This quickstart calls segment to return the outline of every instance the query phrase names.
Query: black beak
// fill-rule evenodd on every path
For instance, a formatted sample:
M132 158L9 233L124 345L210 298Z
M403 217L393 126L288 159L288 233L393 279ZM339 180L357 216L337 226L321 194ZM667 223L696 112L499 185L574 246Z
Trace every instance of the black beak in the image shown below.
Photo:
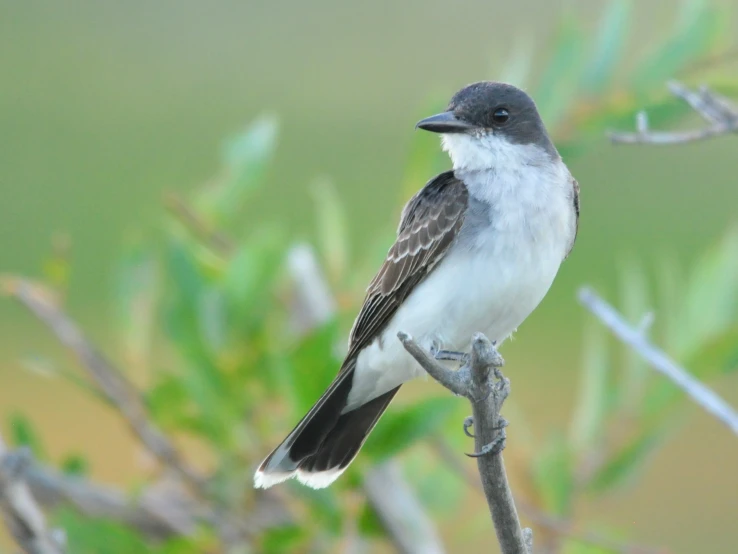
M424 119L418 122L415 127L432 132L439 133L462 133L474 128L474 125L457 118L452 112L443 112Z

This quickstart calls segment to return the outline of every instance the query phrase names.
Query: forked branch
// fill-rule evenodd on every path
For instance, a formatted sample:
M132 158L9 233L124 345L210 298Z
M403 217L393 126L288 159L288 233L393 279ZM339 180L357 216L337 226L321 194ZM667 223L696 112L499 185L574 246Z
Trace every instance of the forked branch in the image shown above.
M661 131L653 131L649 127L646 111L639 112L636 118L636 132L611 132L607 134L614 143L642 143L664 145L685 143L702 140L721 135L738 132L738 108L726 98L704 86L700 87L696 90L692 90L679 82L673 81L667 84L671 93L684 101L708 123L706 127L699 129L669 132Z

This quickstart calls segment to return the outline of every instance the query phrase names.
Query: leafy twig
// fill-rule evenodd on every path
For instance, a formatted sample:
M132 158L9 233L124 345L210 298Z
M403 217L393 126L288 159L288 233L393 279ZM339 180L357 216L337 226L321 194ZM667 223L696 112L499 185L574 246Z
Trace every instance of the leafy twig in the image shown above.
M211 247L215 251L223 255L227 255L232 254L235 248L233 241L227 236L210 226L190 205L187 201L177 194L169 193L164 196L164 205L185 227Z
M686 393L691 399L705 410L727 426L734 433L738 436L738 413L718 395L695 378L687 371L672 360L664 353L650 343L644 334L627 323L619 313L592 290L588 288L584 288L579 291L579 301L622 341L628 345L657 371L668 378Z
M706 139L721 135L738 132L738 109L728 99L704 86L696 90L691 90L679 82L673 81L668 84L670 92L687 103L701 116L708 122L708 126L704 128L678 132L665 132L653 131L649 129L647 116L645 111L639 112L636 119L636 132L611 132L607 134L614 143L643 143L663 145L685 143Z
M16 541L26 554L64 554L66 538L63 532L57 530L51 531L47 530L45 517L31 493L25 481L25 473L31 462L30 454L27 450L13 451L8 450L1 436L0 439L0 510L8 528Z
M502 554L532 554L532 536L530 530L523 531L508 482L501 453L505 438L504 427L506 423L500 415L501 406L509 393L509 380L503 376L499 369L503 363L501 356L487 338L480 334L473 336L471 357L458 372L447 368L430 355L407 334L402 332L397 335L406 349L431 377L453 393L465 396L472 404L475 433L475 455L479 472ZM491 369L498 380L494 384L490 378Z
M144 404L138 392L114 365L88 341L74 322L65 314L54 300L53 293L41 285L19 277L6 277L1 280L0 284L6 293L16 298L49 327L63 344L77 355L85 371L112 404L118 409L133 431L147 448L167 467L172 469L200 493L205 487L205 480L182 459L170 440L149 421Z

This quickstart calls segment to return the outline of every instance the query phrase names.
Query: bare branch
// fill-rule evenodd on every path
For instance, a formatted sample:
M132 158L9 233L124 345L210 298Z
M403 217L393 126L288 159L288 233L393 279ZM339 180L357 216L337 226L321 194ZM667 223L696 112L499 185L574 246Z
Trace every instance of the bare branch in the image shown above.
M706 139L720 135L738 132L738 109L728 99L704 86L695 91L691 90L679 82L673 81L667 84L670 92L687 103L702 117L710 124L706 128L684 131L668 132L650 131L645 112L638 112L636 119L636 133L620 132L609 132L608 136L614 143L644 143L661 145L686 143Z
M619 313L592 290L587 287L579 290L579 301L622 341L631 347L654 369L668 378L688 395L691 399L705 410L727 426L734 434L738 435L738 413L718 395L695 378L686 370L678 365L664 353L649 342L645 335L629 325Z
M89 342L77 326L61 309L54 299L53 293L41 285L19 277L6 277L0 280L0 284L6 293L15 297L54 332L58 339L78 357L84 370L108 399L121 413L133 431L147 448L165 465L177 473L198 491L202 491L206 485L204 479L182 459L170 440L149 421L144 404L137 390L110 361Z
M59 530L51 531L47 530L45 517L31 493L25 481L25 473L31 462L30 453L26 450L12 452L8 450L1 436L0 439L0 511L7 526L18 545L28 554L64 554L66 539L64 533Z
M476 458L479 472L502 554L531 554L532 532L521 528L513 497L508 482L501 452L505 439L504 427L506 423L500 415L500 410L509 393L509 380L503 376L499 369L503 364L503 359L488 339L479 333L472 338L472 352L469 360L457 373L440 365L436 359L424 350L406 334L401 332L397 335L407 350L428 373L441 384L456 394L464 394L472 404L475 433L475 452L472 456ZM490 379L490 372L498 379L496 383Z
M393 538L396 546L401 554L443 554L445 551L439 536L431 520L427 517L421 504L403 477L397 464L391 461L369 470L364 481L364 489L370 502L385 527Z

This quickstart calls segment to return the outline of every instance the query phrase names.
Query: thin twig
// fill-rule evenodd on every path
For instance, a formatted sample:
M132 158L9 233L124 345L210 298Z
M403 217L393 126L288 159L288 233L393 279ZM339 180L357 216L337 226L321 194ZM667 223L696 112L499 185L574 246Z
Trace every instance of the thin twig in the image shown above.
M558 535L565 536L577 542L590 545L619 554L669 554L668 549L615 541L597 533L579 529L576 525L548 514L519 498L516 503L520 513L536 525ZM481 482L478 474L468 470L460 461L456 454L442 437L436 437L430 443L443 462L469 486L473 491L481 491Z
M709 123L706 128L684 131L668 132L650 131L646 113L642 111L637 114L636 123L636 132L609 132L608 136L614 143L642 143L662 145L686 143L710 138L721 135L738 132L738 109L728 99L704 86L694 91L688 88L678 81L671 81L668 85L670 92L687 103L695 111Z
M368 500L393 539L398 551L404 554L443 554L445 551L437 531L429 518L425 516L424 509L413 491L402 476L399 466L391 461L371 469L367 474L364 481L364 487ZM420 513L424 517L417 517Z
M169 193L164 196L163 202L166 208L190 231L208 245L215 251L222 255L231 255L235 249L233 242L230 238L207 223L181 196L173 193Z
M167 436L160 431L149 421L144 404L137 390L110 361L91 344L72 320L63 312L54 299L53 293L41 285L19 277L5 277L0 280L0 284L6 293L16 298L53 331L57 338L78 357L84 370L112 404L118 409L133 431L147 448L167 467L171 468L200 493L205 487L205 480L183 460Z
M488 339L481 334L476 334L472 340L472 351L469 361L457 373L441 365L406 333L400 332L398 336L405 348L426 371L441 384L455 394L462 394L468 398L472 405L475 435L475 457L502 554L532 554L532 532L521 528L513 497L508 482L501 451L505 439L504 428L506 423L500 415L501 408L509 393L509 381L499 370L503 363L502 358ZM490 377L492 371L497 380L494 384Z
M610 305L589 288L582 288L579 292L579 301L622 341L627 344L657 371L668 378L688 395L691 399L705 410L727 426L734 434L738 435L738 412L713 391L695 378L686 370L673 361L664 353L649 342L645 335L627 323L623 317Z
M30 453L26 450L12 452L8 450L1 436L0 438L0 512L16 542L26 554L64 554L66 538L64 532L57 530L51 531L47 530L45 517L31 493L25 481L25 473L31 462Z
M404 554L442 554L446 551L431 519L404 478L396 461L391 460L381 466L368 469L364 479L364 489L369 503L378 515L394 546ZM337 304L331 293L313 249L308 244L299 244L291 249L287 257L287 266L295 285L295 295L292 313L293 325L297 333L304 333L330 320L336 314Z

